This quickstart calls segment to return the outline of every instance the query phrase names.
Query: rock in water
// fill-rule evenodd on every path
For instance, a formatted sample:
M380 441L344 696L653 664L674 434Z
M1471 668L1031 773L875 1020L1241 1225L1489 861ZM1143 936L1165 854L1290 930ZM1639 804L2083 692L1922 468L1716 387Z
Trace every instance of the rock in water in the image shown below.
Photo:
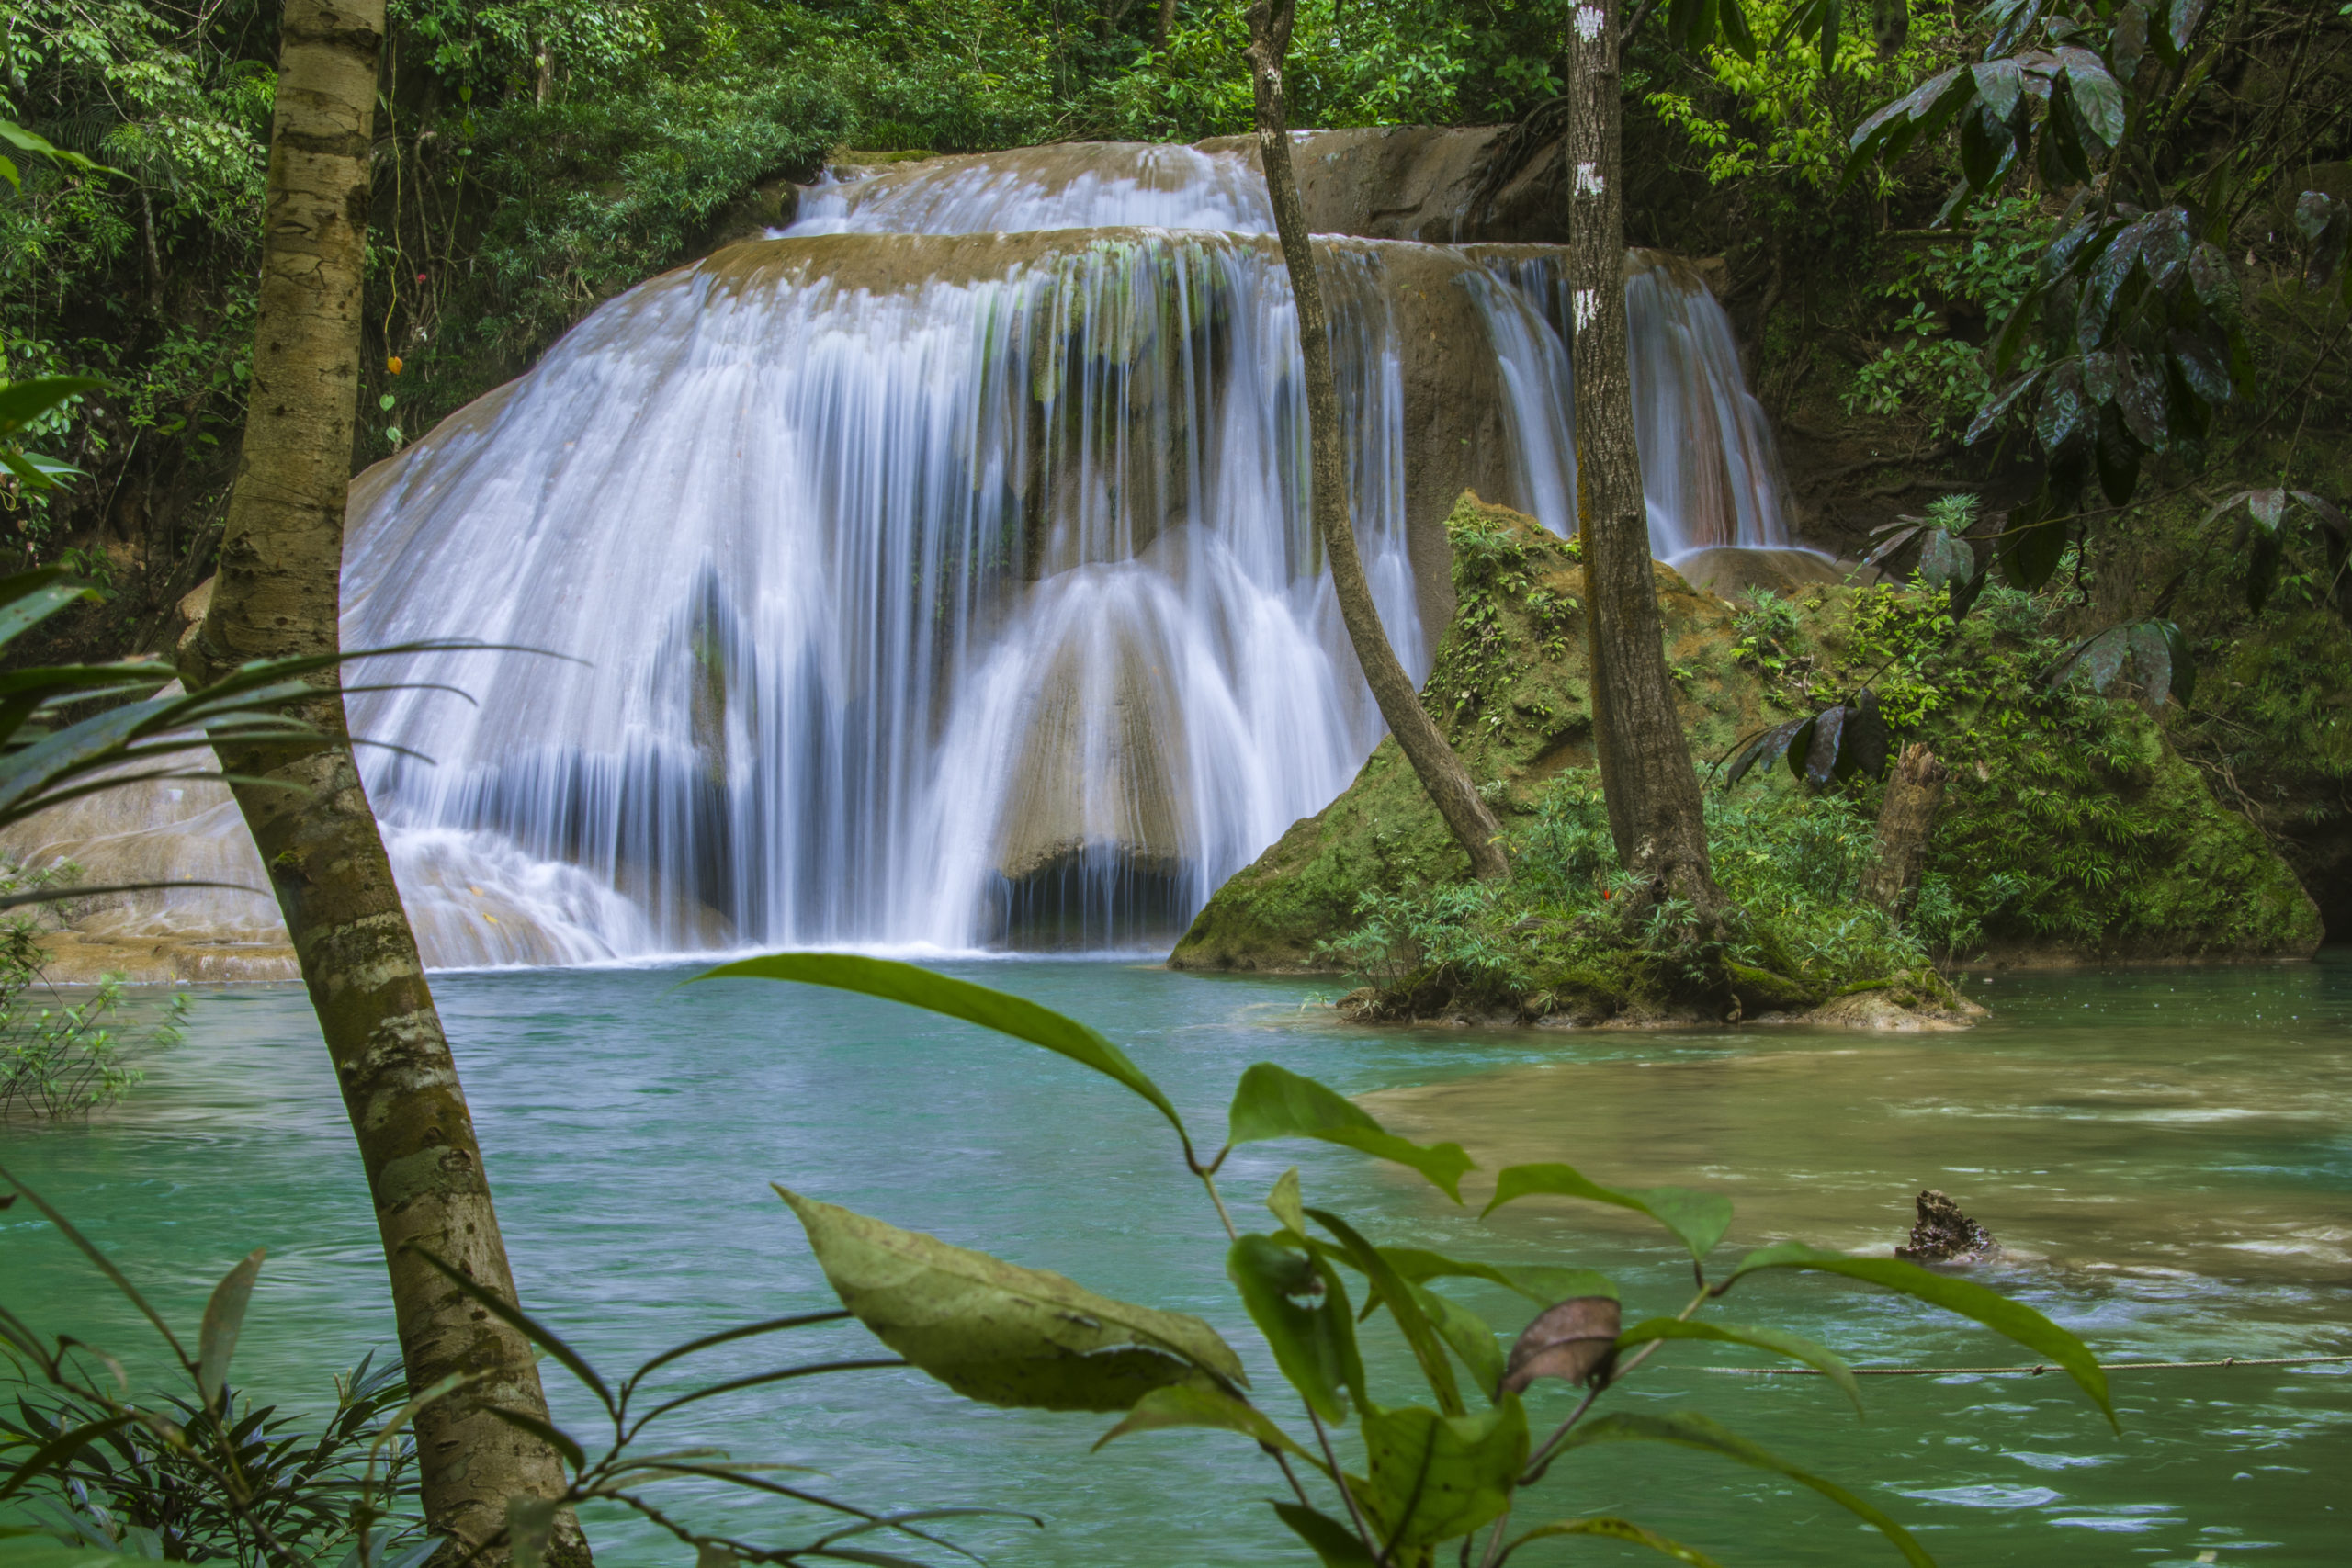
M1919 1262L1942 1261L1987 1261L2001 1255L2001 1247L1984 1226L1966 1215L1950 1197L1934 1189L1920 1192L1917 1199L1917 1221L1910 1233L1909 1245L1895 1248L1896 1258Z

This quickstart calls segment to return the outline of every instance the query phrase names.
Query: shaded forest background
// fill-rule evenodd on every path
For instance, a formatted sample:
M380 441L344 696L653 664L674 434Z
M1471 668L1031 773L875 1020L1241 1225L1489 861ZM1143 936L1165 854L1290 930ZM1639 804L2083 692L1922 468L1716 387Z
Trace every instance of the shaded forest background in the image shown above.
M1242 0L668 0L582 4L392 0L374 171L366 365L355 468L387 456L470 399L514 375L600 301L731 236L788 220L792 191L834 159L972 151L1071 138L1191 140L1250 128ZM114 386L60 412L39 444L89 476L45 495L0 494L0 547L17 562L64 563L101 585L107 598L56 619L36 659L169 649L180 598L209 574L243 422L277 13L254 0L20 0L0 18L0 112L117 172L85 175L30 159L20 192L0 191L0 375L93 372ZM1888 518L1964 490L1996 512L2033 488L2019 440L1962 443L1987 385L1982 344L2021 295L2062 214L2023 166L1991 199L1944 209L1961 167L1956 138L1926 139L1894 167L1840 181L1847 133L1876 106L1982 50L1993 25L1974 5L1925 4L1899 42L1852 28L1829 73L1808 47L1683 55L1657 27L1637 30L1625 75L1629 240L1703 258L1741 333L1750 382L1777 422L1802 525L1815 541L1851 549ZM2299 485L2349 500L2344 304L2300 284L2309 250L2292 218L2300 191L2352 196L2352 6L2214 0L2224 44L2183 92L2161 179L2233 163L2228 248L2256 359L2255 394L2195 452L2184 451L2056 584L2058 636L2143 614L2164 582L2186 573L2175 614L2215 677L2166 728L2223 800L2248 812L2322 894L2352 861L2352 671L2340 613L2347 594L2314 550L2294 557L2266 616L2247 612L2243 548L2200 517L2238 485ZM1300 125L1498 124L1542 112L1561 88L1569 0L1305 0L1292 61L1293 117ZM1759 0L1756 30L1770 39L1791 3ZM2322 897L2333 930L2352 930L2352 901Z

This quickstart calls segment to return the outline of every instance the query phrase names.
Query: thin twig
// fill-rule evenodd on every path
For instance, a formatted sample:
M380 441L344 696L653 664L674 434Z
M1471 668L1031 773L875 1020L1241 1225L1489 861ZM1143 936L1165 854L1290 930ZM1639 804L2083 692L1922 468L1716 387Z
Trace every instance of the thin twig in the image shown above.
M2321 1355L2271 1359L2227 1358L2217 1360L2099 1363L2099 1371L2132 1371L2244 1367L2290 1366L2352 1362L2352 1355ZM2039 1375L2060 1369L2051 1363L2027 1366L1938 1368L1912 1367L1859 1367L1849 1369L1857 1376ZM1817 1369L1706 1367L1699 1370L1716 1374L1763 1376L1825 1376Z

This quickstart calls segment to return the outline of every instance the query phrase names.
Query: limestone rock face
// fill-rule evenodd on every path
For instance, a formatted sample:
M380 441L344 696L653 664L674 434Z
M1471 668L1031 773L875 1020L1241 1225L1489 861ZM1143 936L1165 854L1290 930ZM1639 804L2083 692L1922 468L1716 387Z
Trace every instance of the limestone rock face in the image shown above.
M1299 132L1293 157L1310 231L1440 243L1494 241L1566 243L1567 203L1558 186L1558 159L1541 155L1472 212L1487 154L1510 127L1406 126L1313 130ZM1231 151L1257 164L1255 136L1217 138L1196 144L1201 151Z

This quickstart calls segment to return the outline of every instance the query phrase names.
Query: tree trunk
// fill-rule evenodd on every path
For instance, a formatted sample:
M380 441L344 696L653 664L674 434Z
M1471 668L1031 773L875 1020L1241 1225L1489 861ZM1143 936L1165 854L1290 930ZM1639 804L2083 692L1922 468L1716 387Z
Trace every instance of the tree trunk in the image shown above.
M1385 633L1362 563L1351 521L1338 400L1319 280L1289 152L1283 73L1295 0L1253 0L1249 12L1252 40L1250 48L1261 157L1285 265L1295 295L1297 329L1304 358L1310 431L1313 516L1329 561L1342 619L1377 706L1437 810L1469 858L1473 873L1483 881L1509 876L1509 863L1497 842L1500 829L1473 784L1465 768L1427 712Z
M545 1417L545 1399L528 1343L454 1290L407 1247L424 1247L512 1301L514 1290L468 1108L348 742L339 682L330 673L303 714L334 740L303 756L222 747L223 771L294 788L240 784L235 794L274 886L356 1134L380 1230L408 1384L420 1390L460 1370L481 1380L417 1416L418 1470L428 1523L464 1551L503 1529L510 1495L556 1495L566 1486L557 1456L546 1445L484 1413L492 1404ZM248 660L333 653L337 648L342 533L352 454L373 115L385 0L288 0L266 186L262 278L248 423L209 614L183 650L183 675L196 688ZM558 1562L587 1563L586 1543L571 1522L551 1554ZM495 1549L476 1561L503 1563L508 1553Z
M1632 404L1623 272L1618 0L1585 0L1574 13L1569 45L1570 269L1578 522L1588 592L1596 750L1612 835L1622 864L1645 878L1650 900L1669 896L1688 900L1702 931L1716 927L1726 901L1712 878L1701 794L1666 667Z
M1173 29L1176 15L1177 0L1159 0L1156 32L1157 47L1164 51Z
M1888 783L1877 827L1875 861L1860 879L1860 897L1898 918L1906 913L1917 896L1934 818L1943 795L1948 771L1923 742L1906 747Z

